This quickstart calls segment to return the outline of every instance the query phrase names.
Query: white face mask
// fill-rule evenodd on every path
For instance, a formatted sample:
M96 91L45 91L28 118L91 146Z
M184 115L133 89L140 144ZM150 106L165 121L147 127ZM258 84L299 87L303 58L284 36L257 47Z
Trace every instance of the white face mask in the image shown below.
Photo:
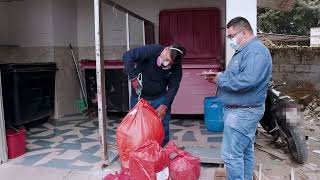
M165 70L172 68L171 67L170 62L166 60L160 56L159 56L157 60L157 62L158 66Z
M161 62L162 66L164 66L165 67L169 65L170 62L163 59L162 60L162 64Z
M239 49L240 46L237 42L235 37L234 37L230 39L229 40L229 45L235 50Z

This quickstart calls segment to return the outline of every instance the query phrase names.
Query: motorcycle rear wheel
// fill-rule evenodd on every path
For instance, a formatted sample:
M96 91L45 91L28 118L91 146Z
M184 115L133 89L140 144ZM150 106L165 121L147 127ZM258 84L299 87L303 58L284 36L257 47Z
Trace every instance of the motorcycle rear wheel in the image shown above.
M298 126L288 126L287 129L287 134L286 132L287 137L285 141L287 142L288 148L291 155L294 160L298 163L303 164L307 161L308 157L308 153L306 141L304 136L302 136L302 134Z

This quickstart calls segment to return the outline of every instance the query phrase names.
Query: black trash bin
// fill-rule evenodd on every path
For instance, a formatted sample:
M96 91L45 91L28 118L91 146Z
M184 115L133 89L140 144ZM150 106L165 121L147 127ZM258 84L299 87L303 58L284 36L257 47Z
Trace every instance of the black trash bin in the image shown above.
M54 113L54 106L55 84L55 75L57 68L55 63L31 63L29 64L0 64L1 77L2 85L2 90L4 111L5 121L7 124L16 126L25 124L34 121L48 117L52 116Z

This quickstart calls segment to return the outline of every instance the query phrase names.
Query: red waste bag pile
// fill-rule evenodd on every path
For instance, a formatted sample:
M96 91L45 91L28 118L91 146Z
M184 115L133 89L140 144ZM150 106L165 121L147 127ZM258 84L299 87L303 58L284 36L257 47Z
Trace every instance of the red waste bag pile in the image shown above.
M130 176L125 173L128 173L124 170L122 170L119 175L116 171L116 174L114 175L115 174L110 174L104 177L103 180L130 180Z
M159 172L163 173L165 168L169 168L170 179L175 180L195 180L199 178L200 174L200 163L199 159L180 149L171 141L167 145L164 149L161 147L164 137L164 131L162 123L155 110L146 100L140 99L136 105L125 117L117 128L116 135L118 150L123 169L129 170L130 178L124 170L119 174L113 175L111 174L105 177L104 180L128 180L128 178L132 180L156 180ZM171 159L170 159L173 153L177 155Z
M169 153L170 154L174 152L177 154L174 158L170 160L169 169L170 178L173 180L196 180L199 178L200 174L200 159L193 156L189 153L185 151L181 150L171 141L166 145L166 149Z
M116 138L118 150L121 162L123 167L129 168L129 156L132 151L136 148L140 146L144 143L148 141L155 141L159 144L162 144L164 137L164 130L160 119L157 114L155 109L144 99L140 99L133 109L128 113L117 128L116 133Z
M131 153L129 162L130 176L132 179L143 180L141 179L150 180L156 180L156 173L160 172L161 171L169 165L169 155L157 142L153 141L149 141L144 144L136 149Z

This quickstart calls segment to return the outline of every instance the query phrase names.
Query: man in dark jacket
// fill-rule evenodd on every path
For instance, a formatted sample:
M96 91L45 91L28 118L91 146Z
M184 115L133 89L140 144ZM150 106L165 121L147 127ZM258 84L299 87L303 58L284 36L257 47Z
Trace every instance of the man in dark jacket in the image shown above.
M159 116L162 121L165 132L165 136L163 144L164 146L169 140L169 122L171 118L171 106L180 84L182 76L182 69L181 60L185 54L185 48L179 44L174 44L167 47L160 45L148 45L129 50L123 55L123 59L125 67L125 72L127 73L133 89L136 90L131 92L130 108L134 107L138 100L139 96L149 101L149 102L156 110Z

